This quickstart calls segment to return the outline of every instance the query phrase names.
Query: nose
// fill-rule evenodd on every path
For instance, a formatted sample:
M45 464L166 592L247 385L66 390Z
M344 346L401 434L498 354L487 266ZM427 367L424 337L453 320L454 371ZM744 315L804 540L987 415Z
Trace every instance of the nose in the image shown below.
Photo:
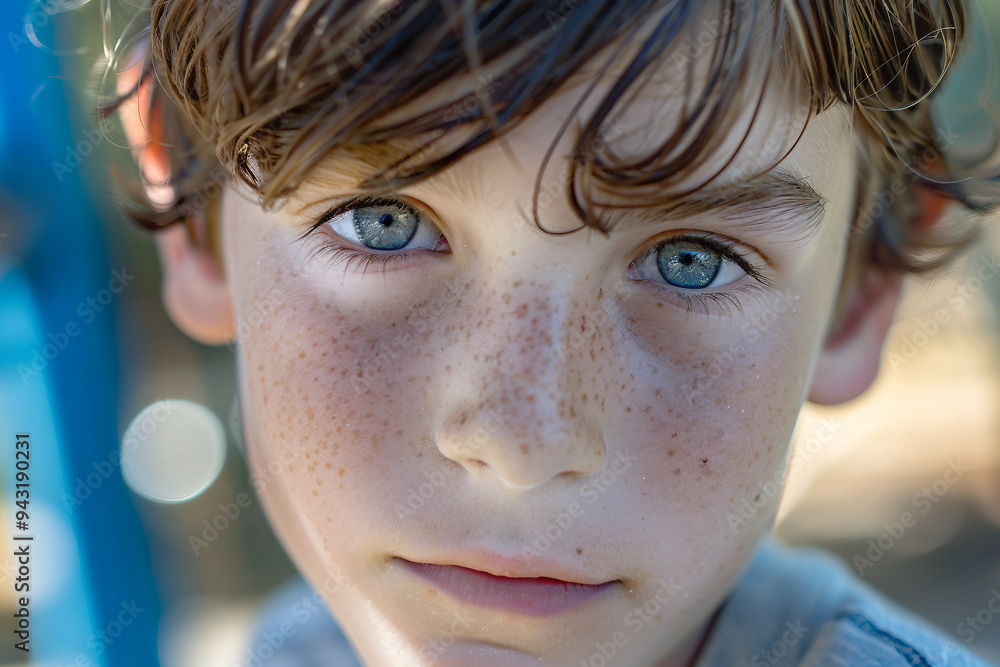
M587 316L568 311L569 296L533 286L526 289L511 288L493 303L479 307L491 314L459 350L451 349L452 367L461 369L461 376L451 383L452 399L437 433L438 449L478 478L493 476L509 488L530 489L556 477L570 478L599 472L604 467L607 449L599 419L599 397L589 389L594 383L594 357L589 352L597 341L568 335Z

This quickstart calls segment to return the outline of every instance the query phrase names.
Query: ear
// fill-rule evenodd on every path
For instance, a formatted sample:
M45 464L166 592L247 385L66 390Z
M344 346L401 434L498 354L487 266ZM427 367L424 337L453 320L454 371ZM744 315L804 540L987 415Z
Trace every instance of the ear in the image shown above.
M214 256L192 240L190 230L193 225L205 222L202 216L185 224L176 224L156 233L156 241L163 269L162 296L166 311L178 328L191 338L206 345L223 344L232 340L235 330L231 295L222 270ZM163 129L161 110L150 105L150 88L153 82L150 76L139 88L137 94L120 107L119 114L126 137L141 173L147 197L153 203L170 202L172 193L169 185L170 165ZM143 57L133 58L120 75L118 89L121 95L133 87L140 79ZM140 56L145 52L141 44L136 50ZM190 215L205 216L204 210Z
M157 243L163 269L162 298L167 312L177 327L194 340L207 345L220 345L231 341L235 334L235 328L231 294L225 279L213 256L193 244L184 226L176 225L157 233Z
M822 405L838 404L855 398L868 388L876 376L883 344L901 294L902 275L890 270L869 268L856 284L847 306L821 352L814 374L809 396L811 402Z
M809 396L811 402L822 405L839 404L855 398L866 390L876 377L883 345L901 294L903 279L901 272L862 260L859 274L845 283L851 291L848 297L847 305L822 350L814 374ZM929 187L911 185L908 191L911 202L903 206L913 228L925 233L945 220L949 199Z

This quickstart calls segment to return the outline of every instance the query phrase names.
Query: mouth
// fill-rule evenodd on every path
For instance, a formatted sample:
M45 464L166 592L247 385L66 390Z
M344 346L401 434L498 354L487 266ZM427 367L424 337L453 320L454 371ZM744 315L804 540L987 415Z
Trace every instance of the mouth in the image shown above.
M528 577L517 577L503 576L459 565L418 562L396 557L397 561L407 570L449 597L472 606L495 609L532 617L545 617L557 615L578 607L604 594L621 582L617 580L594 584L578 582L544 576Z

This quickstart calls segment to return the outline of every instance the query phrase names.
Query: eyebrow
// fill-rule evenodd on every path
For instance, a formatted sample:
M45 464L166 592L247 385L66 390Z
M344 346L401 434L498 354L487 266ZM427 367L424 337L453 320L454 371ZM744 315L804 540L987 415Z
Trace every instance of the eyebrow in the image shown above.
M708 184L665 204L642 204L609 206L601 216L608 232L649 225L667 218L680 221L699 217L711 213L743 229L755 232L788 233L791 242L805 242L816 233L825 214L827 198L819 194L806 178L785 167L779 166L731 184ZM418 183L417 187L430 188L442 195L448 192L468 202L485 202L492 199L484 194L488 189L476 173L446 169ZM382 147L372 153L366 151L355 146L354 166L361 164L378 169L390 149ZM328 171L339 176L347 176L353 171L341 165L323 165ZM534 226L530 216L531 206L517 207L523 222Z
M607 226L609 231L649 223L653 218L666 217L677 220L684 220L715 212L721 219L733 222L744 228L756 231L790 232L793 240L805 241L817 231L826 211L827 198L819 194L805 178L783 168L776 168L733 184L715 185L711 184L681 196L665 205L612 207Z

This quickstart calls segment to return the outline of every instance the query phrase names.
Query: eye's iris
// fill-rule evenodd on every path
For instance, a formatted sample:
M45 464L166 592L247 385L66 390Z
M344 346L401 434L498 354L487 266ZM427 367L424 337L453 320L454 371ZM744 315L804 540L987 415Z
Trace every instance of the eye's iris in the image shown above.
M389 205L361 207L353 211L355 230L361 243L368 248L383 250L395 250L404 247L412 238L416 232L419 222L417 213L403 206Z
M697 289L707 287L717 276L722 265L722 257L716 252L698 244L686 241L673 241L660 245L657 254L657 264L662 277L672 286L688 289Z

